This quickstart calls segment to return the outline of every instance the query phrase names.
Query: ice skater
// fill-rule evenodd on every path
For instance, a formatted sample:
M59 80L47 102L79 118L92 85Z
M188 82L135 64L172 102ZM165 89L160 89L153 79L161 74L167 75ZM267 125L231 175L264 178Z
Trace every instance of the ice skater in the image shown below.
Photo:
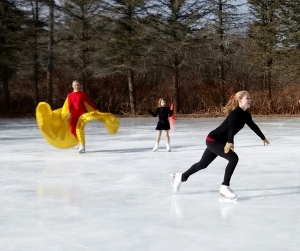
M52 110L49 104L45 102L39 102L39 103L36 109L36 119L40 130L46 141L51 145L57 148L64 149L73 147L77 145L79 153L85 153L85 135L84 128L87 123L94 120L104 123L109 133L113 134L117 133L119 126L119 120L113 114L100 112L95 105L89 98L86 93L81 91L80 84L78 81L73 81L72 84L73 92L69 93L62 108Z
M220 189L220 201L225 200L236 200L237 196L230 188L230 181L233 173L238 162L238 156L234 151L234 137L244 126L246 124L262 139L264 145L268 145L269 142L259 128L253 121L250 112L246 110L250 107L251 101L250 94L246 91L240 91L231 96L230 99L224 109L228 116L219 127L209 133L206 139L206 144L207 148L204 152L200 161L191 166L185 173L175 173L170 175L172 189L174 193L178 192L181 183L187 181L190 176L200 170L204 169L218 156L222 157L229 161L226 167L225 172L224 179Z
M80 139L77 132L76 133L76 128L79 117L88 111L86 107L86 103L95 110L97 110L97 109L96 105L92 102L85 92L81 91L81 87L80 82L76 80L72 82L72 84L73 92L69 93L67 97L68 107L68 113L67 120L70 121L70 129L71 133L79 140L78 151L80 153L84 153L85 151L85 141Z
M154 111L148 110L149 113L154 117L159 116L159 120L157 124L156 129L158 132L156 140L156 143L153 149L153 153L157 151L159 147L159 143L161 138L162 130L165 130L167 143L166 144L166 148L168 152L171 152L170 141L169 131L170 129L169 117L173 115L173 110L170 110L170 108L166 106L166 101L162 98L160 98L158 102L158 106Z

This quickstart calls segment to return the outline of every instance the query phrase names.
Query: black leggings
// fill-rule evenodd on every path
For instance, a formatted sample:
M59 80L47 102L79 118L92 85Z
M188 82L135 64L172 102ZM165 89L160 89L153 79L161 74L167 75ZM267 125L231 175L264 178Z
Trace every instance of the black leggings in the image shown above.
M206 143L207 147L202 156L202 157L199 162L196 163L189 168L186 172L182 174L182 181L187 181L190 175L194 174L200 170L204 169L218 156L219 156L228 160L229 162L226 167L225 172L224 179L222 185L224 185L229 186L231 177L239 160L237 154L231 150L226 154L224 153L224 149L225 143L224 143L217 141L212 141L206 140Z

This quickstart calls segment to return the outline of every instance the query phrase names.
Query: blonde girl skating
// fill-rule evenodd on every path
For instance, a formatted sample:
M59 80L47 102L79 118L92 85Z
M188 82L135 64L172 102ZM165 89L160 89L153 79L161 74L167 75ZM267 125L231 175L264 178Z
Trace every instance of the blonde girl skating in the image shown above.
M156 143L153 149L153 152L156 152L158 150L162 132L163 130L165 131L166 141L166 148L169 153L171 150L170 143L170 139L169 132L170 128L169 117L173 115L173 110L170 110L170 108L166 106L166 101L162 98L160 98L158 102L158 106L157 107L154 111L148 110L149 113L154 117L159 116L159 119L156 128L157 132L158 131L156 139Z
M230 181L239 159L237 154L234 151L234 137L244 126L246 124L260 137L264 145L268 145L269 142L259 128L253 121L250 112L246 110L250 107L251 101L250 94L246 91L240 91L231 96L229 101L225 107L224 110L228 115L221 125L214 130L210 132L206 138L206 145L207 147L202 156L200 161L191 166L186 172L171 174L171 185L174 193L178 192L180 186L182 182L186 182L190 176L199 171L208 167L209 164L218 156L224 158L229 161L226 167L223 181L220 190L220 201L225 200L236 200L237 196L230 188Z

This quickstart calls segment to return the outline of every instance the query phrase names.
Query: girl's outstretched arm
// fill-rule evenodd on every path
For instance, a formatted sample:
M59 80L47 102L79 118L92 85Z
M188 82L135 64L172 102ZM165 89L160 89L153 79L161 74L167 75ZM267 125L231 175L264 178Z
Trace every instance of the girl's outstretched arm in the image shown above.
M150 114L154 117L156 117L158 114L158 109L157 107L154 111L148 110L147 110L149 114Z

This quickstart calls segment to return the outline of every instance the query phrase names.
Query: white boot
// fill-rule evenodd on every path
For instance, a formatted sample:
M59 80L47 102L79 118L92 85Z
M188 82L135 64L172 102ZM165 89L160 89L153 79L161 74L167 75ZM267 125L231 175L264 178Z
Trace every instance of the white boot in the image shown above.
M156 152L157 151L159 147L159 143L156 143L153 149L153 152Z
M179 191L180 186L182 182L181 180L182 174L183 173L176 173L174 174L170 174L171 186L173 193L175 193Z
M85 145L84 147L81 143L80 146L78 149L78 153L84 153L85 151Z
M167 143L166 146L167 151L170 152L171 152L171 148L169 143Z
M230 187L225 185L221 185L220 192L220 199L225 199L236 200L237 195L234 193L233 192L230 188Z

